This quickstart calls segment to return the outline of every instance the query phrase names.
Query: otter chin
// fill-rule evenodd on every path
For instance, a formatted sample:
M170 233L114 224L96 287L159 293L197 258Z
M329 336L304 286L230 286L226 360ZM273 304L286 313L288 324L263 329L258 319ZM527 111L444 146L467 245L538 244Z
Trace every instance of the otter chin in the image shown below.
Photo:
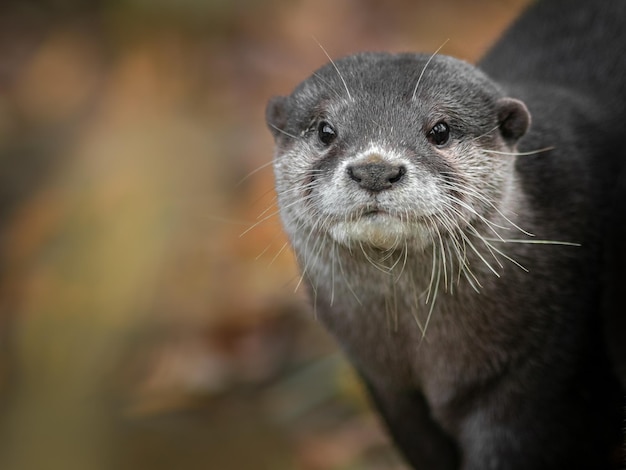
M402 247L410 240L412 245L424 245L430 243L429 238L418 236L421 231L419 226L403 222L398 218L383 212L367 213L354 221L334 223L329 229L330 236L337 242L347 247L352 247L363 244L384 250L390 250Z

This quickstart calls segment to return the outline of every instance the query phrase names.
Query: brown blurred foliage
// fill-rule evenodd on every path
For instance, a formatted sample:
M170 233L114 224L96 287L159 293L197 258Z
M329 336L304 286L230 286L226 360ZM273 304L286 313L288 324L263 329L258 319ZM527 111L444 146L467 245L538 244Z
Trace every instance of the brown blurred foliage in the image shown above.
M285 94L326 60L313 36L335 57L360 50L433 51L449 38L444 53L474 61L527 0L426 1L226 0L122 0L104 1L52 0L47 2L5 1L0 8L0 407L0 468L12 470L171 469L397 469L402 467L371 413L350 370L309 313L301 292L293 292L299 277L275 212L271 167L272 142L263 122L264 104L272 94Z

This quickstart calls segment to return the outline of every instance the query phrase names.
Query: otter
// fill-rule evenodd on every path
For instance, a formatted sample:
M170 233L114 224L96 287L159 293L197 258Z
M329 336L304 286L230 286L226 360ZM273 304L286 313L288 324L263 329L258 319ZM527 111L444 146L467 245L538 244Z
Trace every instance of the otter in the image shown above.
M530 6L476 66L441 54L361 53L333 61L316 71L288 96L271 98L265 116L275 139L274 174L281 220L295 253L317 317L335 337L359 373L398 448L413 468L435 470L610 469L620 467L624 417L625 267L626 154L623 129L626 118L626 29L626 1L543 0Z

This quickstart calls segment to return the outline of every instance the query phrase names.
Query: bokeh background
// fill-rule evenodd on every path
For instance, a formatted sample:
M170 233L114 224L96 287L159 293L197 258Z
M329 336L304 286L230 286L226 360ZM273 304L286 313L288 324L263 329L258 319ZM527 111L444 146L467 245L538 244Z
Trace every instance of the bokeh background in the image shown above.
M272 142L264 123L264 106L270 95L285 94L327 60L317 41L334 57L362 50L434 51L449 38L442 52L474 62L529 0L430 1L318 0L53 0L45 2L3 0L0 7L0 446L1 470L161 470L344 470L405 469L386 438L349 366L308 310L303 291L297 290L298 273L277 219L271 168Z

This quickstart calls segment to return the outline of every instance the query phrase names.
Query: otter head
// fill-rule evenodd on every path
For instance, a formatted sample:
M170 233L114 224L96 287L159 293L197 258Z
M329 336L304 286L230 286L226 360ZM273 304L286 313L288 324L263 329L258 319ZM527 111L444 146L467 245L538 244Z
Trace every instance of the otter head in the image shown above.
M326 236L345 246L365 245L382 249L413 247L423 249L451 231L460 230L492 212L513 170L513 158L501 154L514 151L517 142L529 126L530 116L523 102L504 96L498 87L475 67L450 57L403 54L366 53L347 57L323 67L298 86L290 96L272 98L267 107L266 118L276 142L274 169L282 221L296 246L299 238L311 240Z

